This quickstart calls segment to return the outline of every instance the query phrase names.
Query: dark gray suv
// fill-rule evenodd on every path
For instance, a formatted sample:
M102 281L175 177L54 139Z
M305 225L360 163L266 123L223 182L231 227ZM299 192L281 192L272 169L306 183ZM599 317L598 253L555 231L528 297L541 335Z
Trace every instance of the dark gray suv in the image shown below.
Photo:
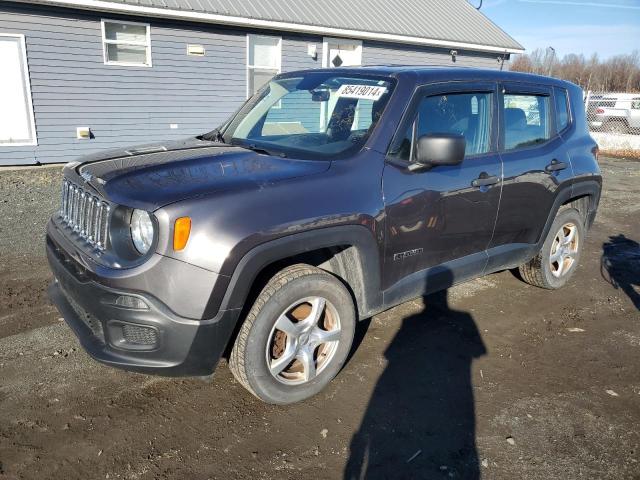
M573 84L539 76L468 69L397 67L374 67L304 71L278 75L252 97L220 128L196 138L106 152L69 163L64 170L61 211L47 224L47 255L56 279L50 289L51 297L88 352L99 361L128 370L169 375L206 375L212 373L220 357L225 355L235 376L247 389L264 401L281 404L299 401L319 392L341 369L351 348L356 322L405 301L497 270L518 268L525 282L552 290L563 286L576 269L587 230L595 218L601 187L596 144L588 133L581 90Z

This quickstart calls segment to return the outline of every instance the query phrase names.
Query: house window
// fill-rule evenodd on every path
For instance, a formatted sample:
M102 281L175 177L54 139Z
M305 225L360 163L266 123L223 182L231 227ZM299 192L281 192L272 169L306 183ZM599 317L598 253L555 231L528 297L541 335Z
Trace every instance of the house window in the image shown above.
M0 33L0 69L2 73L0 77L0 146L37 145L28 69L24 35L4 34Z
M247 64L247 96L249 97L256 93L260 88L281 71L281 37L253 35L247 35L247 42L248 53Z
M152 66L151 55L150 25L146 24L129 22L102 20L102 30L104 57L104 63L107 64L131 66Z

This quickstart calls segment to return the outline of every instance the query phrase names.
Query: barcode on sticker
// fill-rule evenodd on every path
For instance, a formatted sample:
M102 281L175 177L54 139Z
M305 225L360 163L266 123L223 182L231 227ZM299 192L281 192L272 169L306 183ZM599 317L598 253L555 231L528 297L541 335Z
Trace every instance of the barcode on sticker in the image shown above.
M354 85L344 84L338 90L337 95L341 97L362 99L366 99L376 101L380 99L383 94L387 91L387 87L362 85Z

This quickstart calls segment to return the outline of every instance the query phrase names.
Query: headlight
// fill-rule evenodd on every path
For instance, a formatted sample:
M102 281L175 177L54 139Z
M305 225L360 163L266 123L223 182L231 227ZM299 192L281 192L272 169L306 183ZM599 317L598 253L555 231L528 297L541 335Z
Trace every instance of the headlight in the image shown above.
M132 214L130 228L131 226L131 237L136 250L141 254L146 254L149 250L152 244L154 236L154 225L148 212L141 210L135 209Z

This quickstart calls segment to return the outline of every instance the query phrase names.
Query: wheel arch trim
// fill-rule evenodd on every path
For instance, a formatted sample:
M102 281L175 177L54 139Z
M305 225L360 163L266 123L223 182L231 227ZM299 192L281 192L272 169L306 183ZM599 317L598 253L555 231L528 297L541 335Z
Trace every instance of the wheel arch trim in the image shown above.
M557 193L552 207L549 212L549 215L537 243L538 247L541 247L547 236L561 206L569 201L581 197L588 196L590 200L586 220L592 222L599 202L601 189L601 183L595 180L583 180L566 187L561 190Z
M361 288L353 288L353 285L349 285L354 293L359 318L366 318L368 312L374 311L382 304L381 283L381 265L379 251L375 236L367 227L360 225L345 225L311 230L286 236L260 244L247 252L237 264L231 277L221 302L211 297L205 315L205 319L216 314L218 302L220 310L239 309L243 308L254 282L262 271L275 262L316 250L340 246L354 247L360 260L353 266L360 270Z

